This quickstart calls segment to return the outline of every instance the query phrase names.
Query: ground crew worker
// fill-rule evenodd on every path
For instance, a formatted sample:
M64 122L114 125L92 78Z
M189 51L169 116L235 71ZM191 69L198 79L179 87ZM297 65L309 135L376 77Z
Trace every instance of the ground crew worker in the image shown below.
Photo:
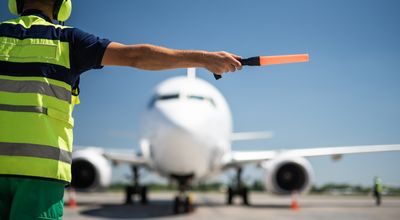
M383 189L382 182L380 178L376 177L374 179L373 191L377 207L378 206L382 205L381 204L381 197Z
M148 70L160 70L176 68L202 67L218 75L241 68L238 56L225 52L217 52L177 50L151 45L125 45L100 38L75 28L54 24L52 20L63 21L68 19L72 6L71 0L9 0L9 10L20 17L0 23L0 219L61 219L63 212L63 200L64 188L71 180L71 160L73 129L72 109L79 103L79 75L88 70L101 68L106 65L128 66Z

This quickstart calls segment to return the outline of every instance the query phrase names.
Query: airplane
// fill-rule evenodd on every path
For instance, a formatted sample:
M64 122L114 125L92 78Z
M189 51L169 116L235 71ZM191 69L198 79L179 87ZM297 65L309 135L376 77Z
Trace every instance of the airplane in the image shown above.
M265 185L267 190L277 195L286 195L294 192L305 193L309 191L313 183L314 176L312 167L307 158L318 156L331 156L338 159L344 154L367 153L389 151L400 151L400 145L351 146L343 147L333 147L280 150L250 151L238 152L230 150L232 141L257 139L270 137L270 133L264 132L232 133L232 117L228 104L224 97L216 88L206 81L196 77L194 68L189 68L187 76L181 76L170 78L162 82L156 87L152 96L143 113L139 138L140 152L136 154L132 153L108 152L101 148L88 147L79 149L73 152L72 159L72 187L78 190L92 190L109 186L111 181L112 163L125 163L132 167L133 179L132 185L125 187L126 203L132 203L132 196L138 195L142 204L148 203L147 187L139 185L138 169L143 167L153 171L177 183L179 193L174 200L173 207L174 213L193 211L193 202L188 193L191 185L197 182L206 180L228 169L236 169L236 177L232 185L227 189L227 204L232 204L233 198L237 196L241 197L243 205L249 205L248 196L249 191L242 183L242 170L244 165L253 163L258 165L266 170Z

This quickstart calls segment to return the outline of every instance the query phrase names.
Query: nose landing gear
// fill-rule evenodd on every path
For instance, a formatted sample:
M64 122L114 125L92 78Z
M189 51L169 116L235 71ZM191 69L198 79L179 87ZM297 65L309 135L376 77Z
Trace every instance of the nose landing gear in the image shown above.
M190 213L194 211L194 198L193 194L187 192L189 189L190 184L189 183L193 176L194 175L189 175L187 176L171 176L178 181L179 193L175 198L173 204L173 210L174 214L185 213Z

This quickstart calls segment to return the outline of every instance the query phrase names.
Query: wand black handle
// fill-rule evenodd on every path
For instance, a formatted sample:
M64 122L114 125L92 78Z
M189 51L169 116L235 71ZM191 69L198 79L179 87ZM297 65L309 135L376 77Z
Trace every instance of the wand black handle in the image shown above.
M244 59L240 59L239 61L242 65L243 66L260 66L260 57L258 56L254 57L252 57ZM214 78L217 80L221 79L223 77L220 75L214 74Z
M241 62L242 66L260 66L260 57L258 56L254 57L252 57L244 59L238 60Z
M221 75L213 74L215 79L218 80L222 78L222 76Z

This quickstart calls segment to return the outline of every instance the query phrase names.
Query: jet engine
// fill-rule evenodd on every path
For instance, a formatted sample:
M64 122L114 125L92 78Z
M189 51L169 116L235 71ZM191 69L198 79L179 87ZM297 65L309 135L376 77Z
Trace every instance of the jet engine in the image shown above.
M74 151L72 157L72 182L71 184L75 189L80 190L91 191L108 187L111 182L111 165L107 159L103 155L102 149L96 148L87 148L80 150Z
M266 169L266 179L265 184L267 190L275 194L284 195L290 194L295 191L299 193L308 192L312 186L313 178L313 170L311 164L304 158L286 158L282 157L284 158L280 158L264 162L261 166Z

